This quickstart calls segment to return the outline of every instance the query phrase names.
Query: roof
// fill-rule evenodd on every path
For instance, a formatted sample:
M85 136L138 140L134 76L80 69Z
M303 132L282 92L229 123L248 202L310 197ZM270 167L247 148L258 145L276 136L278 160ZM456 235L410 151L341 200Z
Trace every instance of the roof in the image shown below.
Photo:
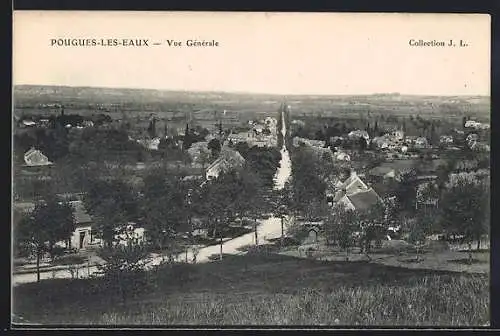
M71 204L74 210L73 211L76 225L84 224L92 222L92 220L90 216L87 212L84 206L82 201L70 201L69 203ZM35 207L35 202L18 202L13 205L16 209L22 212L28 212L32 211Z
M82 201L73 201L69 203L73 206L74 212L75 221L77 225L80 224L88 223L92 222L92 220L90 216L87 212L84 206Z
M366 184L364 183L356 173L353 173L344 181L340 187L340 189L346 189L352 184L357 181L361 184L367 188Z
M207 169L207 171L217 168L223 170L237 166L241 166L246 161L239 152L226 147L223 147L220 154L219 158L212 163Z
M356 210L366 210L380 201L380 198L376 192L371 188L370 189L353 194L347 196L351 202L354 206Z
M394 171L395 171L395 169L391 167L387 166L377 166L369 171L369 175L376 176L384 176Z
M27 166L43 166L52 164L45 155L43 155L40 151L33 148L29 149L24 155L24 160Z

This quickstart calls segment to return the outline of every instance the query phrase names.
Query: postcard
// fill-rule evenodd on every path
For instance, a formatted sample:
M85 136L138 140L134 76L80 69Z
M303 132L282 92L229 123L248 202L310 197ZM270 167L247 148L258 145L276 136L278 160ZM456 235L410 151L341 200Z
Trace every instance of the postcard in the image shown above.
M295 327L367 328L376 326L475 327L490 326L490 15L474 14L215 12L140 12L14 11L13 17L12 206L12 326L151 326L170 328L178 326Z

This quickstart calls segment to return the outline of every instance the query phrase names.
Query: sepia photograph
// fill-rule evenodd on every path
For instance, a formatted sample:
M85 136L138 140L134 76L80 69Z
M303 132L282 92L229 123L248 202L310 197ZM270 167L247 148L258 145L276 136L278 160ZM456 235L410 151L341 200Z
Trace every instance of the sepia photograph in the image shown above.
M12 71L12 223L11 322L13 326L156 327L190 326L367 328L372 327L490 327L490 15L474 14L220 12L14 11Z

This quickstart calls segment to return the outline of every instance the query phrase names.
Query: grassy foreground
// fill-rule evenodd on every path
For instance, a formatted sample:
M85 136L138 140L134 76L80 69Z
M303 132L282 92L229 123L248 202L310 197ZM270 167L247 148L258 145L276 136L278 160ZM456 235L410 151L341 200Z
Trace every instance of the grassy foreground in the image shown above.
M102 280L51 280L36 284L22 285L14 289L14 313L33 323L52 324L78 324L121 325L125 324L168 325L321 325L344 326L359 325L470 326L480 326L489 322L489 276L433 271L413 270L361 262L335 262L306 260L280 256L245 256L241 257L230 257L220 262L200 265L180 265L149 274L147 288L132 289L126 299L103 289Z

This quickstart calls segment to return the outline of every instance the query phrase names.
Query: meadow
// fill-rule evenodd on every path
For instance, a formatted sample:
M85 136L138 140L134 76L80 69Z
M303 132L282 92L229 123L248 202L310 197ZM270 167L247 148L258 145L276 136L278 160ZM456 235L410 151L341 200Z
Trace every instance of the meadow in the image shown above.
M340 326L481 326L489 323L489 280L487 275L403 268L365 262L322 261L290 257L281 255L257 253L244 256L227 256L221 261L196 265L184 264L170 265L148 274L146 284L131 290L124 298L105 288L101 279L85 280L52 280L14 287L14 314L31 323L47 324L116 325L292 325Z

